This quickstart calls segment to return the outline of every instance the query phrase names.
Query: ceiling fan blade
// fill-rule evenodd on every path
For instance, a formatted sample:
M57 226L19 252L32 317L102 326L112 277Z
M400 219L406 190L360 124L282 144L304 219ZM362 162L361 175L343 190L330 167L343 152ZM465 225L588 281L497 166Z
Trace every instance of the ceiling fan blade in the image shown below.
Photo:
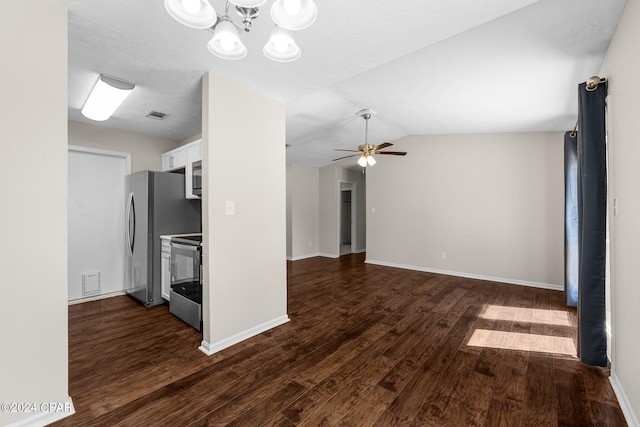
M386 148L393 145L394 144L387 142L385 142L381 144L374 147L373 150L376 151L381 149Z
M357 153L359 152L358 150L342 149L336 149L333 151L340 151L349 152L353 152Z
M379 154L392 155L396 155L403 156L407 154L407 152L392 151L388 151L384 152L385 151L381 152L377 152L376 155Z
M359 156L361 154L353 154L355 155L351 155L339 158L334 159L331 161L336 161L348 158L353 157Z

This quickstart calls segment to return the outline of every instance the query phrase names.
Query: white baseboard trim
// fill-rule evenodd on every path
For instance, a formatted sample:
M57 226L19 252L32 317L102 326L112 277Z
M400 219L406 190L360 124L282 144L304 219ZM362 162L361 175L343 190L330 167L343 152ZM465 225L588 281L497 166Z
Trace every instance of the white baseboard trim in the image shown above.
M93 301L110 298L113 297L117 296L126 295L126 293L123 289L123 291L119 291L111 293L104 294L91 297L77 299L75 300L70 300L68 301L68 305L72 305L86 302Z
M364 253L366 252L366 248L362 248L360 249L356 249L355 253L354 251L353 253L359 254L360 253Z
M318 253L318 256L329 258L331 258L335 259L339 258L339 255L335 254L322 253Z
M467 273L436 269L418 266L392 263L381 261L366 259L365 263L390 267L433 273L459 277L497 282L545 289L561 291L564 291L564 286L560 285L535 282L489 276Z
M290 321L288 315L284 315L279 317L255 326L246 330L213 343L209 343L203 340L199 348L202 352L209 356L215 353L231 346L254 336L273 328L281 325Z
M31 416L15 422L6 425L8 427L22 427L45 426L67 417L75 413L75 409L71 397L67 396L68 397L61 402L47 402L36 404L36 412Z
M287 260L292 261L296 261L320 256L322 255L318 253L314 253L312 254L300 255L291 257L287 257Z
M612 368L609 379L615 394L617 398L621 408L626 421L629 427L640 427L637 416L636 415L616 374Z

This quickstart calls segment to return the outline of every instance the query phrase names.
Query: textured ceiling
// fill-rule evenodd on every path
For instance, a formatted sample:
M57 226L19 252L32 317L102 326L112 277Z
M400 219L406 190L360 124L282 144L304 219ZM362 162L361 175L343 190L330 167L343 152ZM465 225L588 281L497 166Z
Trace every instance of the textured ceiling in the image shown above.
M88 122L79 112L99 73L107 73L136 83L136 89L110 120L95 124L180 140L201 133L201 76L209 70L287 103L287 160L321 167L340 155L335 148L354 148L364 140L364 121L354 114L364 107L376 111L370 122L369 142L378 143L413 134L556 131L572 128L577 116L576 85L597 72L624 5L625 0L429 0L363 1L316 0L320 14L312 27L293 34L303 53L298 62L278 64L265 58L261 51L273 26L268 13L271 0L262 9L250 33L240 34L250 53L241 61L225 61L210 54L206 47L212 32L192 29L175 22L165 11L162 0L69 0L69 119ZM144 117L151 109L170 114L163 122ZM224 0L210 0L219 14L224 11Z

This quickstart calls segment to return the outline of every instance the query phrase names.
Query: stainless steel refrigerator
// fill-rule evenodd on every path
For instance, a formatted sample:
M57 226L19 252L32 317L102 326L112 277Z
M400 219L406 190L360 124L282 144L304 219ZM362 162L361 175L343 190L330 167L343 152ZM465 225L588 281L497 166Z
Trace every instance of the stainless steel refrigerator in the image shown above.
M185 198L185 175L176 173L144 171L125 176L126 202L126 241L125 290L128 295L148 307L162 304L161 289L161 235L201 232L201 200Z

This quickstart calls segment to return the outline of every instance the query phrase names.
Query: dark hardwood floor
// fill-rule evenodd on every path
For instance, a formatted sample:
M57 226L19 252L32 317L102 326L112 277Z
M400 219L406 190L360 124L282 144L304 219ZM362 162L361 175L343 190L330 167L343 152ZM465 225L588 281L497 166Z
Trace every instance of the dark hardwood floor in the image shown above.
M59 426L324 426L626 426L605 370L582 365L575 357L576 310L566 308L559 292L363 264L364 255L350 255L335 259L316 258L288 263L290 322L208 357L197 349L202 336L161 307L146 309L125 296L69 306L70 393L77 413L55 424Z

